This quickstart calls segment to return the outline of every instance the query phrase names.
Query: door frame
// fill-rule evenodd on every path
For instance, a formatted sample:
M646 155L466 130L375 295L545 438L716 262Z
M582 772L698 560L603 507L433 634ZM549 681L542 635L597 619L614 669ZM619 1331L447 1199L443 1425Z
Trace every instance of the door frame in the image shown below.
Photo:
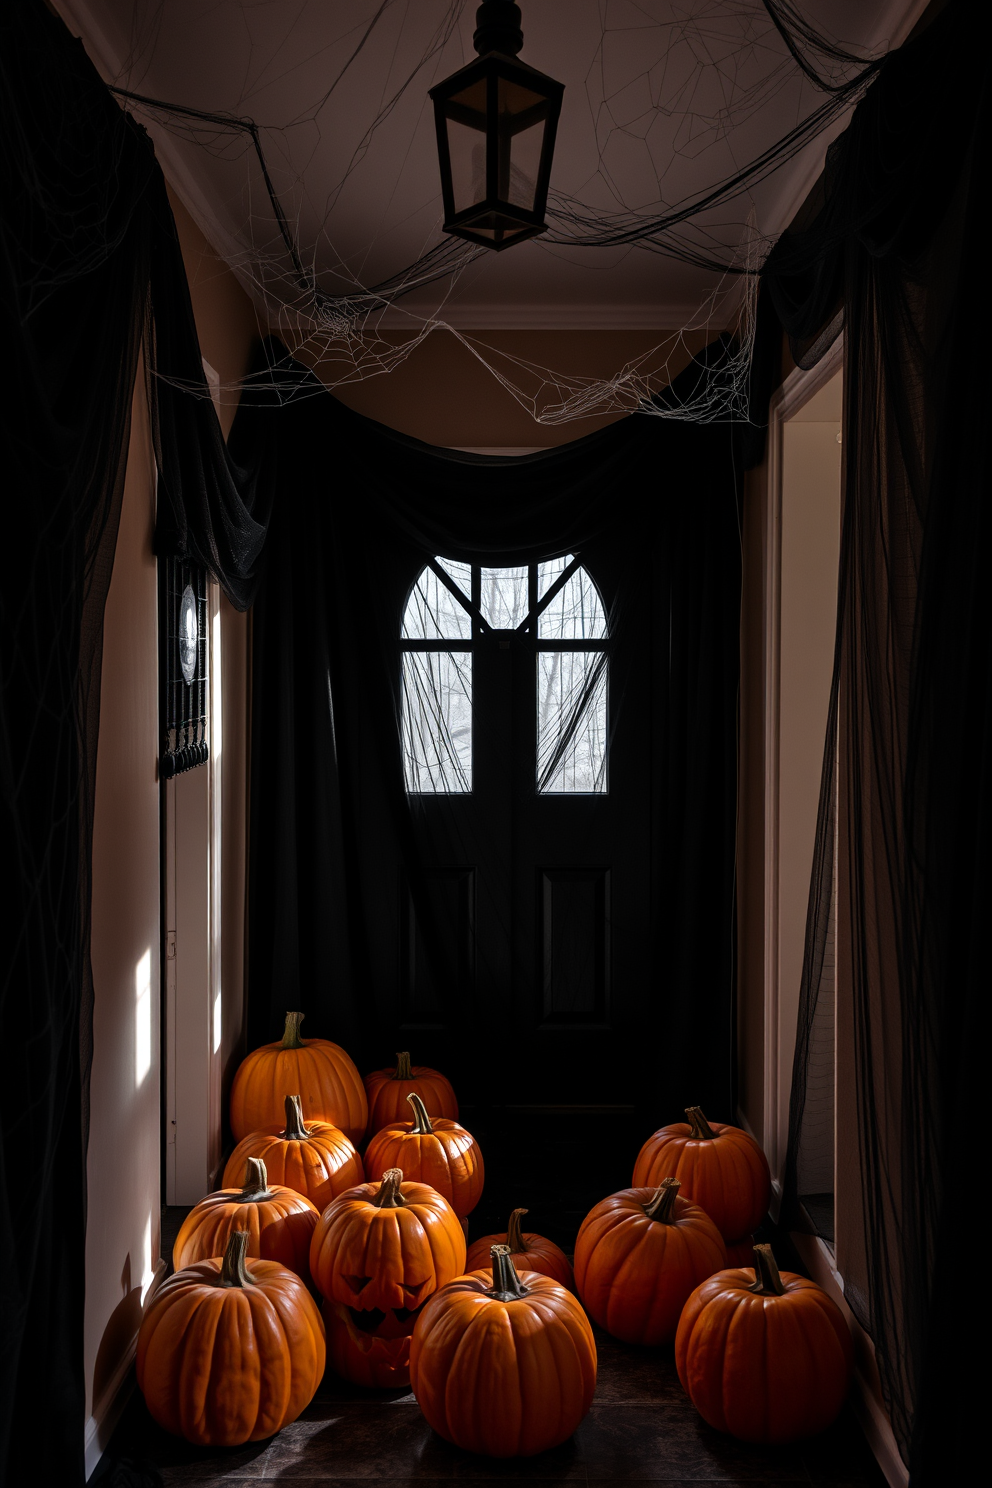
M772 1173L774 1218L779 1212L788 1139L789 1106L795 1040L783 1036L780 976L781 907L780 902L781 843L780 776L782 637L782 551L785 425L844 368L844 337L842 332L813 369L794 368L774 395L769 409L767 498L765 505L764 547L767 562L764 613L764 914L763 937L763 1144Z

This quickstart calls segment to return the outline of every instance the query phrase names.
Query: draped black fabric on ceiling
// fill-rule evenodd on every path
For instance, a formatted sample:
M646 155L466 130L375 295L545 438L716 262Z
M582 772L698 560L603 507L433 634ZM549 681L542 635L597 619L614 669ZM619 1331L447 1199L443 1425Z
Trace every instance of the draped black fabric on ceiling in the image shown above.
M653 954L646 973L642 1049L631 1050L631 1074L647 1047L667 1049L665 1079L653 1067L653 1098L678 1111L693 1091L717 1113L733 1111L733 890L740 557L733 430L635 417L549 452L520 458L486 458L429 447L359 416L323 392L299 369L308 396L269 409L241 408L230 439L235 459L266 471L276 488L265 570L253 617L249 929L249 1047L276 1036L289 1006L307 1011L312 1031L341 1041L361 1059L382 1063L394 1046L396 965L383 964L379 946L382 897L401 873L415 898L419 932L443 960L446 929L417 890L422 873L414 816L404 785L399 722L399 635L405 596L426 559L436 555L489 565L520 564L579 549L589 563L615 567L643 625L653 627L651 675L615 679L622 728L636 709L657 709L657 752L644 796L654 853ZM451 980L440 992L464 1049L480 1032Z
M0 303L9 373L1 413L10 542L0 594L0 805L7 866L0 1003L0 1478L11 1485L84 1482L83 1268L86 1204L85 1178L93 992L89 954L91 848L104 606L113 564L135 381L143 348L154 384L161 459L159 551L186 552L208 565L240 608L250 602L265 523L252 514L252 479L229 464L204 378L179 246L162 178L147 137L120 111L79 45L44 4L20 0L0 9Z
M982 1108L989 1040L988 926L992 887L992 501L988 429L992 376L975 310L986 255L985 211L990 165L990 20L987 7L960 0L887 63L832 152L820 215L781 242L768 262L768 288L798 354L809 353L842 300L845 326L845 485L837 649L816 847L792 1096L785 1218L796 1227L810 1223L800 1201L813 1142L807 1095L834 1056L815 1035L836 894L838 1042L853 1073L853 1111L838 1107L838 1125L857 1134L839 1155L838 1258L850 1304L872 1337L895 1434L917 1485L965 1482L980 1454L977 1433L984 1428L978 1376L963 1368L974 1321L955 1299Z

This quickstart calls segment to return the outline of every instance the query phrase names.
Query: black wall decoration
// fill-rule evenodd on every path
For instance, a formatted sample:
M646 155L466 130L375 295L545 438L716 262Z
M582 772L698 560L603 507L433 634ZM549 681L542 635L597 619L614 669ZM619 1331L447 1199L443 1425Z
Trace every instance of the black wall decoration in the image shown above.
M160 659L162 744L160 758L160 773L164 780L206 763L209 757L208 726L209 688L207 590L206 570L184 559L167 557L160 565L161 608L160 629Z

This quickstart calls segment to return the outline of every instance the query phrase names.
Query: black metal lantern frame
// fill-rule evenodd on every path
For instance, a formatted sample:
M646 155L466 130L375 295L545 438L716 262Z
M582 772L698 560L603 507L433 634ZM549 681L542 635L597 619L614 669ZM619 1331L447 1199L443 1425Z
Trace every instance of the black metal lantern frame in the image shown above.
M443 197L445 231L498 251L546 230L545 214L556 131L565 86L511 56L522 44L517 6L494 6L491 0L479 12L480 26L476 33L477 48L494 38L505 48L489 51L432 89ZM515 12L517 26L482 25L484 11Z

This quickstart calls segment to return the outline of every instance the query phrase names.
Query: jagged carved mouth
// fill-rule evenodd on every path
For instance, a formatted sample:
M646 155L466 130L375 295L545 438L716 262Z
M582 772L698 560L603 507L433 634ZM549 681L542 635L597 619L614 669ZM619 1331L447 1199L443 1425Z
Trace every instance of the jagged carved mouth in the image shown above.
M386 1338L397 1338L411 1335L421 1308L419 1306L413 1309L401 1308L385 1310L374 1308L366 1309L346 1308L356 1330L364 1334L380 1336Z

